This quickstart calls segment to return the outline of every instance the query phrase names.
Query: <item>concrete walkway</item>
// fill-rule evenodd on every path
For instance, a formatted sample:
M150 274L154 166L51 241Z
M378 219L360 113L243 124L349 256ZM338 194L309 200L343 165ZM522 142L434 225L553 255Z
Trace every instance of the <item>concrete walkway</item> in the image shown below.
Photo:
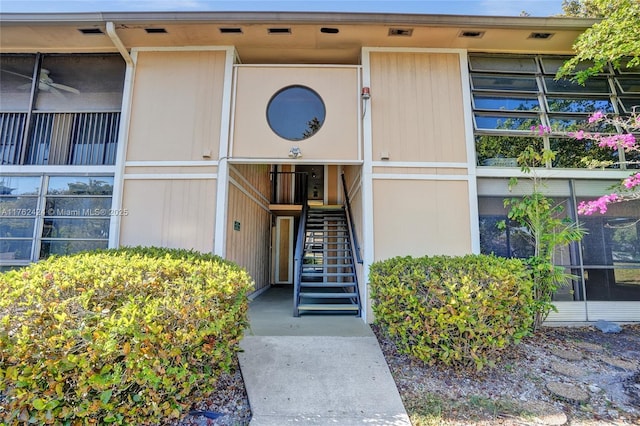
M297 318L292 317L292 290L288 288L272 288L254 300L249 307L250 326L240 346L239 360L252 411L251 426L284 425L288 424L307 425L385 425L410 426L409 420L376 338L367 324L356 317L308 315Z

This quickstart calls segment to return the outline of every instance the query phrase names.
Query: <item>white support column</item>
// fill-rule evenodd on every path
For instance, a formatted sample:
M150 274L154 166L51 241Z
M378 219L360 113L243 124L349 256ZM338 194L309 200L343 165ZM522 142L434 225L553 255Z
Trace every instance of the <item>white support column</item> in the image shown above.
M130 55L116 34L114 26L112 22L107 22L107 31L109 36L118 49L126 63L126 67L120 118L115 166L114 181L112 196L112 210L115 212L121 212L123 208L123 200L124 178L126 155L129 137L129 127L131 114L132 98L135 74L137 56L137 52L134 52ZM120 240L120 232L122 215L118 214L111 217L110 223L108 248L119 248Z
M215 225L214 242L214 254L225 258L226 252L227 219L228 209L229 171L228 159L231 142L232 109L233 68L234 62L236 55L233 47L229 47L226 52L225 74L223 88L221 125L219 142L218 173Z
M471 252L475 254L480 254L480 247L479 222L476 165L476 158L475 141L473 129L473 119L470 84L470 80L468 68L468 58L466 50L459 53L463 103L464 108L463 121L465 133L467 157L467 166L469 202L469 212L471 240Z
M362 292L365 297L362 298L362 319L367 322L368 307L369 303L368 294L368 284L369 266L374 262L374 216L373 199L372 130L371 113L372 115L371 100L360 100L368 103L365 113L362 119L363 155L362 177L363 227L363 275ZM370 87L370 50L363 47L362 56L362 87ZM375 88L373 88L371 97L375 97Z

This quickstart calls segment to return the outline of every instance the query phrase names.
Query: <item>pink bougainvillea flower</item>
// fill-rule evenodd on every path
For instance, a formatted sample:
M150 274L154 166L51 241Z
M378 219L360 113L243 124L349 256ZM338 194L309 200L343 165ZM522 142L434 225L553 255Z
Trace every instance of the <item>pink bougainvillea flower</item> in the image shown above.
M623 180L622 184L628 189L634 188L635 187L640 186L640 172L639 172Z
M595 200L586 202L584 201L579 203L578 208L578 213L582 215L591 215L597 211L601 214L607 213L606 212L609 204L623 200L616 194L614 193L612 194L605 195Z
M589 117L588 122L590 124L598 121L606 117L602 111L596 111Z
M617 150L619 146L627 150L632 148L635 146L636 142L635 138L633 134L628 133L626 134L618 134L599 138L599 147L607 147L612 149Z
M546 134L551 132L551 128L540 124L536 126L531 126L530 129L532 132L536 133L540 136L542 136Z

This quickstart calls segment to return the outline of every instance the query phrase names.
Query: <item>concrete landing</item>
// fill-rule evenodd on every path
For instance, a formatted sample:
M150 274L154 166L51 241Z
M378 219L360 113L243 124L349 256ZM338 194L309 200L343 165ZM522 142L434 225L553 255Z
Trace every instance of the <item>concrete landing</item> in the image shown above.
M304 425L379 425L410 426L410 422L377 340L368 326L359 318L344 316L330 316L310 315L297 318L292 317L290 289L271 289L250 304L249 313L251 325L240 345L242 350L238 355L252 411L251 426L270 426L291 424Z

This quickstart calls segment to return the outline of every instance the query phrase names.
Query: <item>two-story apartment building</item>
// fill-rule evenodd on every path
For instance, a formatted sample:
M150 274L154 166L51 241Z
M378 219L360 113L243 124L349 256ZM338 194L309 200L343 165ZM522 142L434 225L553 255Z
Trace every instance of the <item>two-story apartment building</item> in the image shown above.
M554 78L577 36L595 22L587 19L340 13L159 13L1 14L0 23L0 266L13 268L52 255L96 248L141 245L179 247L214 253L239 263L253 275L257 292L274 284L292 284L297 274L296 243L306 204L318 211L350 201L349 239L327 230L331 222L324 218L320 240L349 242L350 265L358 279L357 296L365 320L372 321L366 278L370 263L397 255L458 255L483 252L525 257L529 250L523 230L514 225L500 231L495 224L507 217L502 199L528 191L526 179L510 193L508 178L522 176L514 158L528 144L557 150L557 159L536 172L547 179L548 191L589 231L584 240L559 252L557 261L579 278L556 295L558 310L549 321L640 320L640 201L613 205L606 214L577 218L576 203L599 196L630 171L616 163L607 169L588 169L582 159L637 160L569 137L594 110L627 115L640 101L640 69L609 70L582 85ZM304 261L335 283L345 282L342 256L325 246L319 257ZM539 124L552 128L550 134L533 134L529 127Z

